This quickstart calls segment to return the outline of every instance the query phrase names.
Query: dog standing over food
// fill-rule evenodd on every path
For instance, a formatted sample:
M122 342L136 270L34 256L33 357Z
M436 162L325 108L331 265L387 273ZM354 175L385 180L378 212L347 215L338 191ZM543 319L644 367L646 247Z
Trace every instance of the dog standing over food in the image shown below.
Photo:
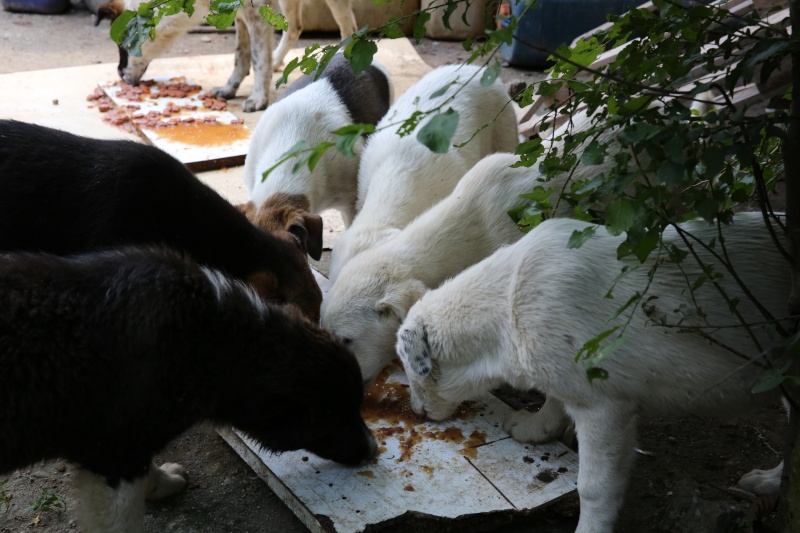
M361 156L358 181L357 217L338 241L332 252L329 281L335 284L345 264L360 253L381 242L391 238L418 216L451 193L456 184L479 160L492 153L513 151L518 144L517 123L506 91L499 79L488 85L481 82L484 70L474 65L445 65L432 70L400 96L377 125L377 130L368 140ZM451 141L445 153L436 153L418 140L417 133L434 118L437 107L441 113L456 111L458 118ZM401 135L405 121L420 114L414 133Z
M27 253L0 254L0 420L0 475L45 459L61 458L76 465L80 526L88 533L136 533L144 531L144 503L153 456L174 438L198 423L209 422L217 426L235 426L266 448L277 452L305 449L321 457L354 467L372 460L377 452L377 443L359 415L363 395L359 368L351 353L332 336L300 315L294 308L265 304L251 287L166 248L123 248L68 257Z
M212 88L210 92L216 96L228 99L235 97L237 90L252 68L254 77L253 93L242 103L243 112L251 112L265 109L269 102L269 93L273 70L278 70L288 52L298 39L302 30L301 0L279 0L281 12L285 15L289 28L283 35L273 54L273 40L274 28L261 17L258 7L272 5L272 0L255 0L246 2L238 10L235 18L236 44L234 56L234 69L224 86ZM210 0L195 1L193 17L184 12L162 18L156 28L156 39L141 45L141 57L131 56L123 46L119 47L120 59L118 70L120 77L127 83L133 85L138 84L151 61L159 56L176 40L205 18L210 8ZM352 7L352 0L325 0L340 28L342 41L358 30ZM146 0L114 0L100 7L96 23L103 18L114 19L125 10L136 10Z
M518 389L534 388L560 401L575 424L580 448L578 483L581 510L577 532L611 533L621 506L634 457L637 414L724 416L773 402L780 397L779 389L758 395L751 392L762 367L750 361L774 344L764 317L723 265L701 246L693 246L704 263L725 276L691 290L691 285L704 272L689 255L680 266L662 261L649 284L647 275L655 260L653 256L642 266L634 259L617 260L616 251L623 238L609 235L603 227L577 250L566 248L571 234L591 226L585 222L556 218L543 222L515 244L507 246L422 297L409 312L397 335L397 351L409 376L413 410L434 420L447 419L461 401L479 396L505 382ZM681 225L681 229L705 242L717 237L715 252L730 258L733 268L762 306L775 318L786 319L786 287L790 267L773 243L760 213L741 213L724 230L725 242L718 238L716 225L696 221ZM617 325L624 341L598 365L608 372L608 378L588 381L586 359L576 362L575 356L587 341ZM717 290L718 284L733 301L739 300L737 309L761 345L757 348ZM637 292L645 291L645 304L631 307L619 317L615 312ZM663 243L685 249L685 243L673 227L663 233ZM699 306L706 316L690 313ZM719 344L710 341L702 333L707 331ZM623 265L634 268L620 276ZM743 358L724 347L735 347ZM605 296L612 289L613 299Z
M349 226L355 215L359 159L365 142L360 137L352 148L356 157L348 157L332 146L318 161L313 172L305 164L294 172L294 158L276 167L264 178L263 173L278 163L282 157L301 141L312 147L324 142L335 142L336 138L331 132L356 123L376 125L390 107L393 94L393 86L388 72L377 62L358 74L354 73L348 60L341 54L336 54L315 82L316 72L302 76L287 87L276 102L265 111L254 130L244 167L244 178L250 201L246 209L253 213L251 220L258 225L256 212L275 194L305 197L310 212L318 215L326 209L335 208L341 212L345 225Z
M141 143L92 139L22 122L0 120L0 251L40 251L65 255L134 244L165 244L188 253L201 263L219 269L234 278L249 282L262 297L274 302L296 304L309 318L318 319L322 294L306 259L307 245L302 239L307 233L301 219L286 218L284 228L277 227L270 234L256 228L228 202L194 176L180 162L158 149ZM162 499L186 488L186 472L180 465L168 463L159 467L152 463L146 494L149 499Z

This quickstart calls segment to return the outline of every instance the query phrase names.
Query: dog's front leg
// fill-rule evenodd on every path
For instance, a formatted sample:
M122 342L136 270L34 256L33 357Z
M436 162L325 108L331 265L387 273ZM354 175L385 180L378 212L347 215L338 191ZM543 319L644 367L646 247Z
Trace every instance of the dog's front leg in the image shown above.
M78 503L77 508L78 520L83 531L87 533L144 533L144 526L145 490L147 483L147 476L143 476L130 482L122 481L115 487L109 486L104 477L83 469L78 469L75 476L75 483L78 493Z
M232 73L224 86L211 88L210 92L216 96L227 99L234 98L239 87L244 78L249 74L251 62L250 53L251 46L249 33L246 26L237 14L235 21L236 40L237 42L234 57L234 69ZM241 11L247 8L242 8Z
M153 462L151 462L147 478L147 482L145 496L148 501L155 501L167 498L179 493L186 489L188 477L186 470L183 466L175 463L165 463L159 467Z
M274 33L274 28L262 19L256 7L240 10L239 13L249 31L250 37L250 52L254 77L252 94L243 103L242 108L246 113L265 109L268 105L273 71L272 64L272 53Z
M568 412L575 422L579 448L578 492L580 500L580 516L578 525L575 533L612 533L619 510L623 504L625 492L635 454L636 434L636 407L610 402L602 404L579 408L569 407Z
M564 406L560 401L548 396L538 412L531 412L524 410L514 411L503 421L503 428L513 438L519 442L540 444L562 439L572 423L564 410Z

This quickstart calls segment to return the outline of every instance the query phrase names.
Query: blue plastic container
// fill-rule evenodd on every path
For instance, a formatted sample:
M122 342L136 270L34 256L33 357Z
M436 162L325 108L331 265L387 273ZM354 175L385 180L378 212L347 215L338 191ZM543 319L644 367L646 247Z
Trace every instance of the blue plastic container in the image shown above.
M49 14L61 14L68 10L70 6L70 0L2 0L3 7L6 11L30 13Z
M514 35L528 43L553 51L563 44L568 44L578 36L607 22L607 14L621 14L642 2L634 0L537 0L537 4L521 19ZM505 60L514 65L537 68L549 66L547 58L550 54L526 46L515 39L511 45L502 44L500 52ZM523 2L511 1L511 13L516 17L521 17L525 7Z

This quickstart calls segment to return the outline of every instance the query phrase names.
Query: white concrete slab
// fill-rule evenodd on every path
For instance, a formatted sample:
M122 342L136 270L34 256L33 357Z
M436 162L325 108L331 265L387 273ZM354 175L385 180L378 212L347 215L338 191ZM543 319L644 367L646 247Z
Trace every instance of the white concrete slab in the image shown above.
M368 394L363 413L368 425L379 440L380 452L376 461L364 467L348 468L301 451L276 455L265 452L240 432L222 432L223 436L289 506L312 532L356 533L411 512L437 517L453 519L499 512L515 512L536 508L552 502L575 490L577 479L577 455L559 442L542 445L523 445L512 440L501 428L501 421L512 409L493 396L464 405L453 419L442 422L421 421L410 413L405 377L399 366L394 366L386 381Z

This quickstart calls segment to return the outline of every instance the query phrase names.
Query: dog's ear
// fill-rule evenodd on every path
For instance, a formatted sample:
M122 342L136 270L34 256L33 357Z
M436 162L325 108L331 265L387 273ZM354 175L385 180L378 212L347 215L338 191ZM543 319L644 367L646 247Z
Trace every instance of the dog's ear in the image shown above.
M255 217L257 210L255 203L251 201L246 202L248 203L239 204L235 206L237 210L246 216L251 223L255 221Z
M432 366L430 346L428 340L427 330L422 320L416 320L414 324L409 327L404 327L399 330L396 351L401 360L404 362L405 366L418 375L424 377L431 371Z
M261 271L248 276L247 281L264 300L281 300L280 284L276 276L271 273Z
M409 309L430 289L421 281L416 279L406 280L394 285L390 286L384 296L376 305L376 310L380 315L385 316L389 314L393 314L402 322L405 318Z
M113 22L124 10L124 3L120 0L113 0L100 6L99 7L95 17L94 26L98 26L103 19L107 19Z
M289 232L293 234L298 240L303 250L315 260L319 260L322 254L323 222L320 216L308 213L304 213L301 218L302 222L294 222L289 228Z

